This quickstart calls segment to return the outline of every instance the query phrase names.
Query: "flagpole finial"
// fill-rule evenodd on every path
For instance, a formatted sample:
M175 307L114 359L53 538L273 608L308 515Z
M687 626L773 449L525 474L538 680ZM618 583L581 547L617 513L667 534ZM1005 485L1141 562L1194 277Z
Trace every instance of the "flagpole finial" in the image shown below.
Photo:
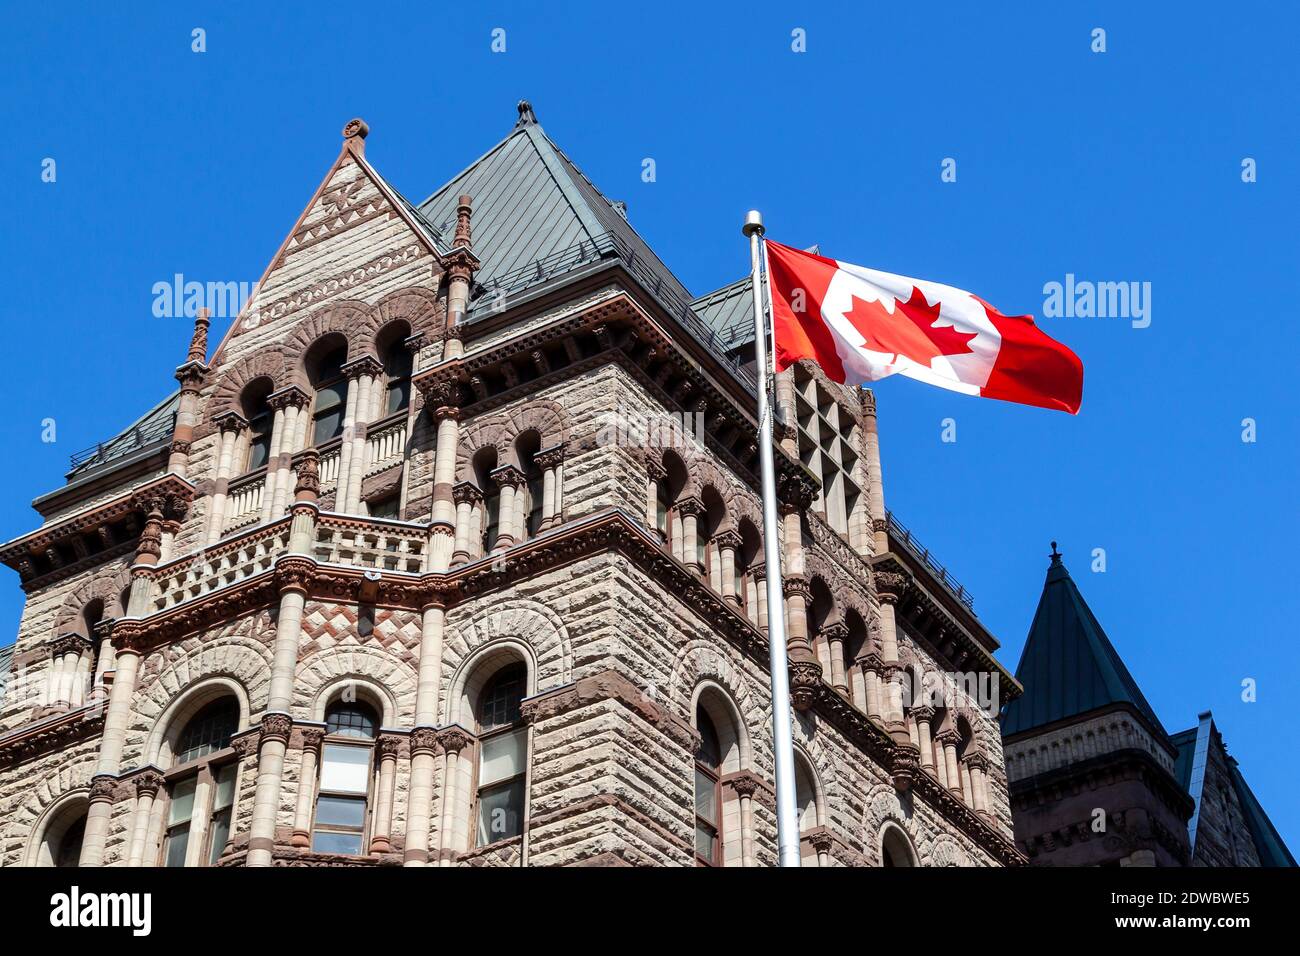
M761 212L757 210L750 210L746 215L744 224L742 228L743 234L748 237L756 233L760 237L764 236L765 229Z
M1050 542L1052 550L1051 557L1053 563L1058 563L1061 557L1061 556L1057 549L1057 542L1054 540Z

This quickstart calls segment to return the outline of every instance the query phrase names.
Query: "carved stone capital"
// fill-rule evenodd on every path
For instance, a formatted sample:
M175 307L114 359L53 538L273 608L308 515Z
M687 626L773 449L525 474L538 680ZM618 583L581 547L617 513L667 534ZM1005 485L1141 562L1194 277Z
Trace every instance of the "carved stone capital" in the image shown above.
M260 735L261 741L276 740L287 744L293 728L293 723L291 718L288 714L280 712L272 712L264 715L261 722Z
M834 843L834 838L830 829L824 826L819 826L810 829L803 834L803 838L808 840L818 854L829 853Z
M114 802L117 788L117 778L110 774L96 774L91 778L89 798L91 803L102 802Z
M876 570L873 576L878 596L881 601L888 604L896 604L904 597L911 584L909 576L900 571L888 570Z
M935 738L941 745L946 746L950 745L954 747L958 746L960 742L960 735L955 729L947 728L936 734Z
M533 457L534 462L541 470L548 470L556 467L564 462L565 454L565 450L564 446L560 445L536 453Z
M376 740L376 750L381 759L387 757L396 758L400 751L404 735L393 733L381 733Z
M409 748L412 756L419 754L434 754L439 750L438 732L436 728L427 726L413 728L409 736Z
M138 795L156 795L165 782L162 773L155 769L146 769L133 776L132 781Z
M791 702L795 709L801 711L809 709L817 698L821 685L821 665L813 660L806 661L794 660L789 663L789 687Z
M752 798L762 785L760 779L750 771L743 771L727 781L733 789L740 797Z
M438 731L437 736L438 744L444 751L458 753L474 742L474 737L463 728L454 725Z
M689 516L694 517L698 519L706 514L707 510L703 502L700 498L693 496L688 496L680 499L675 503L673 507L675 511L684 517Z
M921 772L919 756L919 750L909 743L895 746L891 760L891 775L894 786L901 793L909 791Z
M301 727L299 731L303 750L319 750L327 733L324 727Z
M317 571L317 565L315 561L304 556L290 554L282 557L276 561L274 570L276 583L281 592L290 590L307 591Z
M503 465L490 472L490 477L500 486L509 486L517 489L523 487L528 480L520 469L512 465Z
M320 488L319 465L320 456L318 449L312 448L303 453L297 465L297 475L294 491L296 500L314 500L319 496Z
M220 432L233 432L237 435L249 427L249 423L240 413L229 411L213 417L213 423Z
M818 635L829 642L846 640L848 632L848 625L841 621L827 623L822 625L818 632Z
M301 409L307 407L313 398L302 388L296 385L289 385L268 395L266 400L268 406L273 410L279 410L291 407Z
M354 381L365 375L373 377L381 375L384 367L377 357L370 355L363 355L344 364L341 369L343 373L349 380Z
M657 450L652 450L646 454L645 462L648 478L652 481L660 481L664 479L667 473L661 457Z
M911 714L916 721L929 723L933 721L936 711L933 707L921 705L923 706L916 706L911 708Z
M801 598L806 604L811 601L811 584L806 578L796 575L784 578L784 596L788 599Z
M471 481L459 481L452 487L452 495L454 503L458 505L466 503L476 505L484 500L483 492Z
M743 542L739 533L733 530L729 530L720 533L714 536L713 540L718 546L722 550L730 549L734 551L739 550Z

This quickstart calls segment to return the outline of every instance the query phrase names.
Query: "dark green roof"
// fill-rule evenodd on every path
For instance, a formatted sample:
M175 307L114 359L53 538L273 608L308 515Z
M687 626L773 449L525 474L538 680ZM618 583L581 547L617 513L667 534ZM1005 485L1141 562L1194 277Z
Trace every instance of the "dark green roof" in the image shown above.
M1002 735L1008 736L1116 704L1131 704L1150 724L1153 731L1163 736L1163 727L1073 581L1060 558L1054 551L1042 594L1015 676L1026 691L1007 706L1002 719Z

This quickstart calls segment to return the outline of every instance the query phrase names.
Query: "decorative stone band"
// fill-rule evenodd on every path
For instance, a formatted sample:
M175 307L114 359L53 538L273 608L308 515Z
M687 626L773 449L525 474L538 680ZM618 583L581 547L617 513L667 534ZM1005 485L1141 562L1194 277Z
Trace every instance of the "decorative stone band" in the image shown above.
M39 721L34 725L22 726L0 737L0 769L5 769L54 751L63 749L79 741L96 737L102 732L104 717L102 705L91 704L75 710L62 712L55 718Z
M672 741L693 754L700 744L699 734L688 722L658 703L647 689L639 687L623 674L613 670L608 670L526 699L520 707L525 721L536 722L609 700L616 701L662 732Z

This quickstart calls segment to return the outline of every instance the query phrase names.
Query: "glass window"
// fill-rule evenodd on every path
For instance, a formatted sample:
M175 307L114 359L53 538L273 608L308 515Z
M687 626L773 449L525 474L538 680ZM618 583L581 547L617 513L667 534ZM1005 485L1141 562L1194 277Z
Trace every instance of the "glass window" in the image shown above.
M209 837L208 865L212 865L217 862L230 838L237 766L233 764L228 764L218 770L215 776L215 789Z
M197 774L179 781L172 786L166 837L165 862L166 867L177 867L184 866L188 847L188 841L194 807L198 778Z
M312 836L312 849L317 852L359 855L365 851L364 835L368 819L368 798L373 774L371 768L372 746L327 740L322 749L320 772L320 787ZM375 723L373 712L360 703L334 706L327 714L327 732L334 737L372 739Z
M527 669L522 662L500 668L486 684L480 697L477 715L480 737L478 761L476 842L480 847L522 834L527 764L528 735L526 727L522 725L521 702L526 691Z
M365 704L357 702L333 704L326 714L326 733L330 735L364 738L374 738L377 720L374 710Z
M195 760L227 747L238 725L239 713L237 701L230 697L224 697L203 707L186 725L177 744L174 762L179 765Z
M720 775L721 751L716 729L703 707L697 707L696 724L702 740L696 754L695 779L695 840L697 861L698 865L713 866L719 861L720 805L718 779Z
M384 358L384 367L386 382L386 414L392 414L408 406L409 402L412 365L412 355L403 342L399 341L390 346Z
M249 421L249 446L247 466L247 470L251 471L266 465L268 460L273 420L271 411L263 405L262 410Z
M324 356L318 365L314 383L316 391L313 415L313 445L320 445L341 434L348 393L348 383L341 370L346 357L346 349L339 348Z

